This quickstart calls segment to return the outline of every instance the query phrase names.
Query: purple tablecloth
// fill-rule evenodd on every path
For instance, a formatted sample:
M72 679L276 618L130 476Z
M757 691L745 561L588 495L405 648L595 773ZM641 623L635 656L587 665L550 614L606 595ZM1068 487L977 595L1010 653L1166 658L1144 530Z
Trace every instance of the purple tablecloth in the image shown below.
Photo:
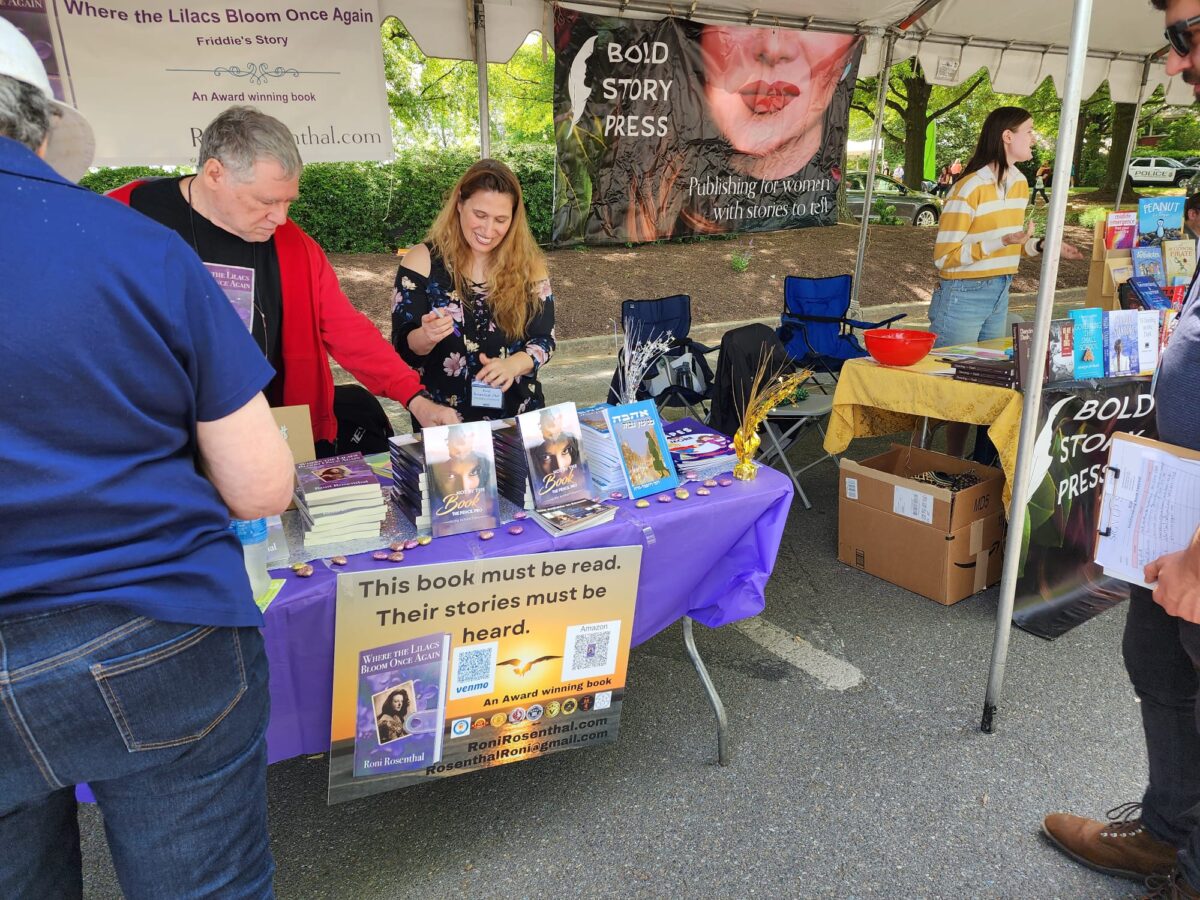
M689 484L693 498L637 509L632 501L622 501L613 522L554 539L534 523L527 521L524 533L515 537L502 528L487 542L472 534L440 539L406 554L405 566L564 550L641 545L643 551L632 643L639 644L686 615L711 628L760 613L765 606L764 587L772 571L793 494L793 483L772 469L763 467L754 481L713 488L709 497L694 496L696 483ZM315 575L303 580L287 569L271 573L288 581L265 614L264 634L270 666L271 718L267 737L270 762L329 749L336 572L391 568L398 564L373 560L369 554L358 554L339 570L330 570L318 559Z

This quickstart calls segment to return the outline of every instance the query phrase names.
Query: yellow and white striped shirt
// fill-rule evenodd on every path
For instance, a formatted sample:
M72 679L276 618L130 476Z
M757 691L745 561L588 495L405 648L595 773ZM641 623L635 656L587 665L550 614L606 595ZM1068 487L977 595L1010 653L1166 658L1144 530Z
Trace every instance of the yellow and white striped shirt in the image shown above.
M1025 229L1024 214L1029 200L1029 189L1025 176L1013 166L1005 174L1003 198L992 166L985 166L958 181L951 190L943 208L934 253L934 261L943 279L986 278L1017 273L1021 251L1030 256L1037 256L1037 239L1021 244L1005 245L1001 239L1004 235Z

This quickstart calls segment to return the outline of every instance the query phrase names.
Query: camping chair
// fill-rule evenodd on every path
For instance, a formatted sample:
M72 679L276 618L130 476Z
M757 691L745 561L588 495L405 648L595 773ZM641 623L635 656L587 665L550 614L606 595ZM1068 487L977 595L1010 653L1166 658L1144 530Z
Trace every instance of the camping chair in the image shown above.
M712 396L713 372L704 356L717 350L689 338L691 322L690 298L687 294L674 296L648 300L627 300L622 303L621 312L623 328L632 329L640 342L665 334L671 337L671 349L650 368L637 391L637 399L652 399L660 411L673 406L686 408L695 419L702 421L707 417L707 406ZM620 383L619 374L624 363L624 353L622 349L610 386L608 402L617 403Z
M852 275L841 275L821 278L786 276L784 285L785 305L777 335L799 366L824 371L834 382L845 360L866 356L867 352L852 330L888 327L906 315L900 314L880 322L869 322L846 318L850 303Z

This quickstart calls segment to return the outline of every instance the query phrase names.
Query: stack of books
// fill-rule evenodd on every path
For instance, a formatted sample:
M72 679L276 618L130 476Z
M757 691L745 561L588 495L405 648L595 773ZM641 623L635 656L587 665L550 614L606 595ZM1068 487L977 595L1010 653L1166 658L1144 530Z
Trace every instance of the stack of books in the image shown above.
M671 457L677 471L685 477L691 475L697 480L705 480L731 471L736 464L737 460L732 438L713 430L691 418L683 418L675 422L663 425Z
M612 408L609 404L599 404L578 410L583 451L589 463L590 475L595 489L603 494L625 490L621 464L608 422L606 411Z
M424 445L420 434L396 436L389 439L392 474L392 486L389 499L414 525L419 533L426 534L431 532L430 501L425 465Z
M584 450L581 423L574 403L567 402L518 416L517 420L527 475L527 485L532 519L551 535L570 533L610 521L615 514L615 507L600 502L594 493L589 464Z
M530 518L552 535L566 534L609 522L614 518L617 508L597 500L584 500L552 508L532 512Z
M379 481L359 452L301 463L296 466L297 473L296 504L303 521L305 547L378 537L387 511Z
M953 363L955 380L1015 389L1018 385L1016 364L1010 360L963 359Z
M529 484L529 475L525 452L517 426L516 418L491 421L494 454L497 474L497 488L500 496L517 506L526 509L534 509L533 497Z

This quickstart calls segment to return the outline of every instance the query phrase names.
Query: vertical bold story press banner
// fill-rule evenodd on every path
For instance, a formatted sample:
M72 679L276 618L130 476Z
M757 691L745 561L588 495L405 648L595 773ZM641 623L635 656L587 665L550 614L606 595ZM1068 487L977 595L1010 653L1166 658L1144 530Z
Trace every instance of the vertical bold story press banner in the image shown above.
M641 242L688 235L765 231L835 223L841 158L845 146L849 106L862 48L860 37L767 27L705 24L683 19L636 20L595 16L556 6L554 115L557 155L552 241L558 244Z
M97 141L95 165L185 164L196 160L200 132L219 112L234 104L249 104L287 123L306 162L391 159L392 141L383 69L378 3L369 0L348 5L314 3L292 5L268 0L196 0L176 5L130 0L0 0L0 16L12 21L33 42L61 99L76 106L90 121Z

